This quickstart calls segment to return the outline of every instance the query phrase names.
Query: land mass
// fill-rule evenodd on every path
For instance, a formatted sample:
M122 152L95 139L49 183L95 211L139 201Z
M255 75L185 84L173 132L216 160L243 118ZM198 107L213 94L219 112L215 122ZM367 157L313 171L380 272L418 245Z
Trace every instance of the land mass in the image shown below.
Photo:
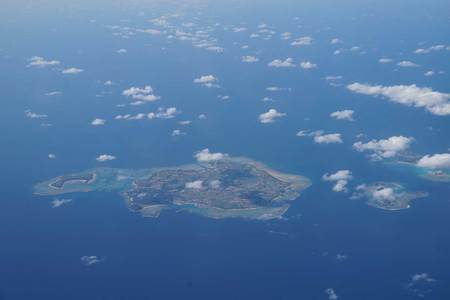
M78 173L60 176L38 184L34 188L34 194L45 196L58 195L70 193L99 191L106 192L117 192L123 195L129 208L148 217L158 217L164 209L174 209L198 214L212 218L239 218L267 220L281 217L288 209L292 201L298 198L304 189L310 186L310 182L308 178L302 176L282 173L271 169L262 164L246 158L234 158L228 157L220 160L177 167L167 168L133 170L112 168L95 168Z

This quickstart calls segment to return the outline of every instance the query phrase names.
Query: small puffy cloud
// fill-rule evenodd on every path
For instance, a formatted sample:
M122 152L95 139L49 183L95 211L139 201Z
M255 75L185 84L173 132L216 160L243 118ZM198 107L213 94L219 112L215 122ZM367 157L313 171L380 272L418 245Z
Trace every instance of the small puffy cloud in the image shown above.
M48 158L51 159L55 159L56 157L56 155L52 153L50 153L49 155L48 153Z
M65 204L67 204L73 201L71 200L73 199L55 199L50 203L52 204L52 208L56 208L60 207Z
M424 73L424 77L425 76L429 77L435 75L435 72L433 71L428 71Z
M325 292L329 300L337 300L338 298L338 297L336 293L333 288L329 288L325 290Z
M384 64L392 63L393 61L392 59L388 58L380 58L378 61L379 63Z
M313 63L309 61L304 61L300 63L300 67L303 69L312 69L317 68L317 64Z
M203 181L201 180L197 180L192 182L188 182L185 184L185 188L190 189L202 189L203 187Z
M292 35L290 32L283 32L281 35L281 39L283 40L287 40L291 39Z
M218 83L217 85L218 79L213 75L205 75L195 79L194 80L193 82L202 86L211 88L212 87L219 87Z
M136 102L138 103L134 102L135 104L143 102L152 102L160 99L160 97L155 95L154 94L153 88L150 86L145 86L144 88L132 87L123 91L122 94L127 97L131 98L135 100L139 100Z
M75 75L83 72L85 70L73 67L70 68L67 68L63 70L62 69L62 74Z
M269 67L279 68L294 67L295 67L294 61L293 58L286 58L285 60L277 59L274 60L269 63L268 64Z
M53 92L49 92L45 93L45 96L55 96L64 94L60 91L51 91Z
M412 275L410 280L407 286L406 285L407 290L413 293L417 296L421 298L424 298L427 294L431 292L436 282L436 280L429 275L431 274L425 273L418 273Z
M218 152L219 153L213 153L207 148L204 149L196 153L195 154L194 156L198 162L208 162L220 160L225 158L228 156L227 154Z
M393 136L387 139L373 140L366 143L359 141L353 144L353 148L359 152L363 152L368 151L373 152L372 157L374 159L378 159L389 158L393 157L409 148L414 139L410 137L398 136Z
M342 143L343 141L340 133L325 134L322 130L318 130L316 131L310 132L306 130L302 130L298 132L297 132L296 136L299 137L312 137L315 143L321 144Z
M320 144L326 144L339 143L343 143L343 141L340 133L334 133L330 134L318 134L314 136L314 142Z
M267 87L266 90L270 92L288 91L291 91L291 88L282 87L272 86L271 87Z
M30 67L36 67L41 68L49 66L55 66L60 64L60 61L56 60L46 60L42 57L38 56L34 56L29 59L30 63L27 65Z
M309 36L306 36L295 39L291 44L293 46L304 46L311 45L313 40L313 38Z
M337 38L332 38L334 39L331 39L330 43L333 44L341 44L343 41L341 39Z
M236 27L232 29L235 33L247 31L247 28L243 27Z
M99 162L105 162L113 160L117 159L116 158L115 156L107 154L104 154L100 155L95 159Z
M354 111L352 110L344 110L340 111L336 111L330 114L330 116L339 120L346 120L353 121L353 117Z
M48 117L49 116L45 114L41 114L30 111L32 110L27 110L26 109L25 114L27 118L36 119L44 119Z
M90 266L100 262L103 260L96 256L82 256L80 259L81 263L86 266Z
M91 123L91 125L96 126L100 126L105 124L106 122L106 120L98 118L94 119Z
M123 54L127 53L127 50L122 48L123 49L116 50L116 53L119 54Z
M175 117L179 114L182 113L175 107L170 107L166 109L160 107L156 113L153 112L149 113L146 115L148 119L171 119Z
M449 50L450 50L450 47L449 47L445 45L435 45L428 48L419 48L414 51L415 54L427 54L434 51Z
M353 92L366 95L379 96L385 97L392 102L399 103L404 105L424 108L433 114L443 116L450 115L450 94L435 91L430 88L421 88L414 85L397 85L391 86L373 85L357 83L354 83L347 86L348 89Z
M193 122L189 120L185 120L177 122L181 125L186 126L184 125L189 125Z
M397 66L402 67L418 67L419 65L410 61L399 61L401 62L397 63Z
M176 129L172 131L171 136L175 137L176 136L180 136L185 135L185 133L178 129Z
M269 109L268 111L259 115L259 121L262 123L271 123L275 121L275 119L285 116L286 116L286 113L283 113L279 112L275 109Z
M106 86L110 86L113 85L113 82L110 80L108 80L104 82L105 87Z
M329 174L327 173L323 175L322 179L325 181L334 182L335 184L333 188L333 191L338 192L345 192L347 191L347 187L348 181L349 181L354 178L353 177L351 171L347 170L340 170L333 174Z
M411 276L411 281L414 282L424 281L425 282L435 282L436 280L431 277L428 273L419 273Z
M259 61L259 59L257 57L253 56L242 56L241 59L242 62L247 63L255 63Z
M198 119L203 120L207 118L206 114L199 114L198 117Z
M450 169L450 153L444 153L442 154L426 155L417 161L416 165L419 167L431 169Z

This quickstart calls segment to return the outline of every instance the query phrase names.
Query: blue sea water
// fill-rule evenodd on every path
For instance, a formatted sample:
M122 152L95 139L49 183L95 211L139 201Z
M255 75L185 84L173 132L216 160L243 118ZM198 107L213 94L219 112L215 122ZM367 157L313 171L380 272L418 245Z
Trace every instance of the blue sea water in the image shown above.
M280 5L246 2L214 3L202 8L202 14L192 8L185 8L187 15L235 26L243 22L252 29L262 22L276 25L278 31L292 31L294 36L311 35L323 44L338 35L349 45L358 45L368 54L333 56L331 47L294 48L276 41L250 40L219 30L214 35L227 50L222 55L194 48L190 43L143 35L121 40L104 26L117 24L139 28L152 27L146 20L171 11L166 5L151 10L143 4L103 7L101 1L91 4L81 2L71 8L50 1L40 6L26 6L22 12L17 4L8 4L1 15L0 134L1 193L0 202L0 299L327 299L326 289L333 288L340 299L417 299L422 292L427 299L450 299L449 281L450 228L448 218L450 189L448 184L428 182L404 171L392 169L353 150L351 146L360 132L377 139L397 135L414 136L413 152L424 154L446 152L449 147L449 117L436 117L419 108L407 107L379 99L349 93L344 87L331 87L324 77L341 74L343 85L356 81L384 84L417 84L448 93L450 65L448 53L418 58L411 53L422 42L429 44L449 43L448 4L443 1L396 1L386 10L386 3L344 1L342 6L284 1ZM173 211L165 212L157 219L144 218L128 210L120 195L100 193L66 195L74 201L56 209L51 208L52 197L32 196L32 185L55 176L99 166L94 157L104 153L112 153L118 158L106 165L123 168L140 168L174 166L194 162L193 154L203 148L255 159L277 169L310 177L313 184L289 209L285 219L266 222L239 220L214 220ZM351 169L355 178L351 185L381 181L401 182L409 191L429 191L429 197L414 201L410 209L395 212L379 210L331 190L331 183L321 181L323 173ZM151 85L162 100L144 106L120 108L117 104L129 102L121 94L126 87ZM447 72L431 79L423 76L423 70L394 70L376 62L382 56L408 59ZM114 121L114 115L154 111L160 106L177 108L183 112L174 119L145 121ZM35 55L61 60L62 64L86 70L75 76L64 76L50 68L27 68L28 59ZM320 67L312 72L267 68L267 60L287 57L315 61ZM344 144L318 146L309 138L298 138L294 135L301 129L343 133ZM202 88L193 84L193 78L214 73L220 80L221 90ZM289 115L268 126L258 123L258 115L273 107ZM414 292L408 287L412 274L429 273L436 281ZM262 60L258 65L240 64L243 44L249 44ZM346 108L356 110L356 122L339 122L328 117L331 112ZM82 265L79 258L85 255L96 255L103 261L91 266ZM49 115L46 120L25 118L26 109ZM292 92L267 93L267 86L292 87ZM107 119L105 126L92 127L89 123L95 118ZM171 137L173 129L183 129L187 136ZM62 95L47 97L44 93L62 90ZM178 125L179 120L193 120L188 127ZM218 100L217 94L229 95L231 100ZM274 102L261 102L264 96L274 97ZM124 56L114 52L121 48L128 49ZM204 121L196 119L201 112L208 116ZM105 80L112 80L115 85L104 87ZM56 159L48 160L48 153L55 153ZM51 127L39 126L43 122L51 122ZM348 259L338 260L336 255L345 255Z

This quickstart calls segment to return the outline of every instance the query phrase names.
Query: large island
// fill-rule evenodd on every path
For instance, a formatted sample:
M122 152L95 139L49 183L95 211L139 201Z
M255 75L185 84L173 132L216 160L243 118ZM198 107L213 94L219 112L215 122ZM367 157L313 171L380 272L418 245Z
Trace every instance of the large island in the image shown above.
M234 158L228 157L220 160L171 168L146 169L136 170L109 168L96 168L73 174L60 176L36 185L34 189L34 194L46 196L70 193L100 191L105 192L117 192L123 195L130 209L149 217L158 217L164 209L174 209L198 214L212 218L241 218L267 220L281 217L288 209L292 201L298 198L303 190L310 186L310 180L298 175L286 174L273 170L260 163L244 158Z

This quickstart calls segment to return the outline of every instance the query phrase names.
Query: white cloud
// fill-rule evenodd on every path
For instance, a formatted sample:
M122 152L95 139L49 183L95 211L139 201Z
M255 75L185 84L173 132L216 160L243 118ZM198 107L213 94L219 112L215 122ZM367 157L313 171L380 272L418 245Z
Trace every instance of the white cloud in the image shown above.
M98 263L102 261L102 259L101 259L96 256L82 256L80 259L83 265L90 266L94 264Z
M340 111L336 111L330 114L330 116L339 120L346 120L353 121L353 117L354 111L352 110L344 110Z
M196 158L198 162L208 162L220 160L225 158L228 156L227 154L218 152L219 153L213 153L207 148L206 148L202 150L196 153L195 153L194 157Z
M334 290L335 289L329 288L325 290L326 295L327 295L329 300L337 300L338 298L337 294L336 294Z
M122 49L117 50L116 53L119 54L123 54L127 53L127 50L122 48Z
M378 63L385 64L393 62L393 60L389 58L380 58L378 61L380 62Z
M274 60L269 63L268 64L269 67L282 68L291 67L295 67L294 60L291 58L286 58L285 60L277 59Z
M434 169L450 169L450 153L444 153L442 154L426 155L417 161L417 166L425 168Z
M373 140L366 143L363 143L359 141L353 144L353 148L359 152L369 151L373 152L372 158L377 159L388 158L393 157L409 148L414 139L410 137L398 136L393 136L387 139Z
M247 31L247 28L243 27L235 27L234 29L233 27L233 32L235 32L235 33Z
M218 83L217 85L218 79L213 75L205 75L198 78L194 79L194 83L207 87L219 87Z
M83 72L85 70L81 69L72 67L71 68L67 68L63 70L62 69L62 74L64 74L75 75Z
M176 136L180 136L185 135L185 133L178 129L174 129L176 130L173 130L171 136L175 137Z
M170 107L166 109L161 108L160 107L156 113L152 112L147 114L147 118L150 119L155 119L153 118L162 119L169 119L173 118L177 115L181 113L176 107Z
M65 204L72 202L72 199L55 199L51 202L52 204L52 208L57 208Z
M96 126L100 126L105 124L106 122L106 120L98 118L94 119L91 123L91 125Z
M104 154L100 155L95 159L99 162L105 162L113 160L117 159L116 158L115 156L107 154Z
M306 36L295 39L291 44L293 46L300 46L311 45L313 40L313 38L309 36Z
M342 143L343 143L343 141L340 133L333 133L331 134L318 134L314 136L314 142L320 144Z
M135 105L137 104L141 104L145 102L152 102L160 99L160 96L158 96L154 95L153 87L149 86L145 86L144 88L132 87L123 91L122 94L127 97L129 97L133 99L138 101L131 103Z
M34 56L29 59L30 63L27 65L31 67L36 67L43 68L43 67L59 65L60 63L60 61L56 60L46 60L42 57L38 56Z
M314 142L320 144L321 144L342 143L343 141L340 133L325 134L322 130L318 130L316 131L310 132L306 130L301 130L295 135L298 137L313 137Z
M380 201L391 200L391 201L395 199L396 196L395 193L394 189L390 187L380 186L379 187L373 190L372 191L372 197L376 200Z
M289 32L285 32L281 34L281 39L283 40L287 40L291 38L292 36L293 35Z
M386 97L388 100L405 105L417 107L423 107L433 114L442 116L446 115L450 115L450 94L435 91L430 88L421 88L414 85L397 85L391 86L373 85L357 83L354 83L347 86L348 89L353 92L366 95L381 96Z
M110 80L108 80L104 82L104 85L107 86L113 85L113 82Z
M51 159L55 159L56 157L56 155L52 153L50 153L49 155L48 153L48 158Z
M25 114L27 118L36 119L43 119L48 117L48 115L46 114L40 114L33 112L29 110L27 110L26 109Z
M53 92L49 92L45 93L45 96L55 96L64 94L60 91L51 91Z
M428 76L427 77L435 75L435 72L433 71L428 71L424 73L424 76Z
M341 39L337 38L333 38L330 42L332 44L341 44L343 41Z
M199 114L198 117L198 119L202 119L200 120L205 119L207 118L206 114Z
M397 63L397 66L404 67L418 67L419 65L410 61L399 61L401 62Z
M242 62L247 63L255 63L259 61L260 60L256 57L252 56L242 56L241 59Z
M414 282L422 281L429 282L435 282L436 280L431 277L428 273L419 273L411 276L411 281Z
M300 63L300 67L304 69L312 69L317 68L317 64L315 64L309 61L305 61Z
M353 178L351 171L347 170L340 170L333 174L327 174L329 173L324 174L322 178L324 181L335 182L335 184L333 188L333 191L338 192L345 192L347 191L347 187L348 181L352 180Z
M186 126L184 125L189 125L193 122L189 120L185 120L177 122L181 125Z
M185 185L186 188L189 189L202 189L203 187L203 181L199 180L198 180L191 182L187 182Z
M270 86L272 87L267 87L266 90L270 92L286 91L291 91L291 88L280 87L274 86Z
M259 121L262 123L270 123L274 122L275 119L278 118L285 116L286 116L286 113L281 113L279 112L275 109L270 109L265 113L263 113L259 115Z
M414 51L415 54L427 54L433 51L450 50L450 47L443 45L435 45L428 48L419 48Z

